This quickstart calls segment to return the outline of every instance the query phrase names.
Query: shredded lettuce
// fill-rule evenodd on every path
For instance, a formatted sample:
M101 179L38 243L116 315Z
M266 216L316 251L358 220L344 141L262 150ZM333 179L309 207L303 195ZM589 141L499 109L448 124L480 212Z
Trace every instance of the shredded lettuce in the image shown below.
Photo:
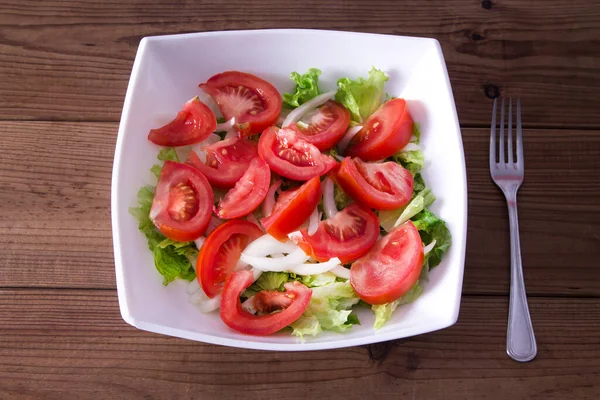
M332 283L336 282L336 276L329 272L324 273L315 275L303 276L301 282L305 285L310 288L323 286Z
M336 184L335 186L334 184L334 200L338 209L338 210L342 210L344 208L350 203L350 199L348 195Z
M383 227L386 232L390 232L391 230L407 221L422 211L435 201L435 196L429 188L426 187L415 195L411 201L405 206L395 210L391 210L387 211L383 210L379 212L379 218L381 227Z
M414 140L411 139L412 142L418 144L420 143L421 132L420 131L420 124L417 122L416 121L413 125L413 132Z
M312 296L308 307L302 317L291 325L294 335L302 337L305 335L315 335L323 330L327 330L339 332L345 332L355 324L359 323L358 318L352 315L352 306L358 303L360 299L354 291L349 281L341 282L336 281L325 285L312 288Z
M379 329L390 319L393 312L399 305L408 304L413 302L420 297L423 292L423 288L419 284L418 280L409 291L402 297L396 301L379 305L373 305L372 308L375 314L375 319L374 328Z
M292 72L290 75L290 79L294 81L296 85L292 93L284 93L282 97L285 105L292 108L295 108L317 96L321 93L318 84L318 79L321 74L321 70L315 68L311 68L304 74L300 74L296 72Z
M419 231L420 236L423 243L428 244L435 240L437 241L434 247L425 257L425 263L428 269L438 266L441 261L443 254L448 250L451 245L451 235L444 221L427 209L425 209L411 218L411 219Z
M422 170L424 163L424 153L420 150L414 150L410 151L402 151L398 153L391 157L392 160L400 164L410 172L414 176Z
M166 160L179 162L180 161L176 151L174 148L164 147L166 148L162 148L157 156L158 159L162 161L168 161Z
M356 80L345 77L338 80L338 90L335 97L337 101L343 105L350 111L352 120L356 122L361 122L373 113L380 106L384 92L384 85L388 78L384 72L373 67L371 70L367 79L360 77Z
M284 291L284 284L296 280L301 280L301 278L295 274L288 273L284 272L263 272L257 280L249 287L244 291L243 296L246 297L250 297L261 291L266 290L273 290Z

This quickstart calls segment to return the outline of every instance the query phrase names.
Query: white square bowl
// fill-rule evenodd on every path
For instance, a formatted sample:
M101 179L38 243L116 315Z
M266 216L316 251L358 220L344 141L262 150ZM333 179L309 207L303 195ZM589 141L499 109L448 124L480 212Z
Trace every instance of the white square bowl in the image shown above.
M461 135L446 66L439 43L435 39L317 30L253 30L198 33L145 38L141 41L134 64L126 96L117 140L112 181L112 220L118 294L121 313L126 322L143 330L215 344L266 350L315 350L360 345L412 336L448 327L456 322L460 305L466 237L467 211L466 175ZM359 311L360 324L344 334L327 332L303 342L287 332L265 337L244 335L230 329L221 321L218 312L203 315L189 302L183 281L163 286L145 241L128 209L136 204L136 194L141 185L154 184L149 169L156 162L157 148L146 139L149 130L170 121L186 101L196 95L203 96L197 85L215 74L227 70L239 70L255 74L273 83L282 93L294 87L288 77L291 71L304 72L313 66L323 71L320 81L324 91L334 90L337 78L365 76L372 66L384 70L390 77L385 89L390 95L406 98L414 120L420 123L422 134L422 147L427 161L422 176L438 198L431 210L446 221L454 242L440 265L433 270L420 298L412 304L399 307L385 327L373 330L374 314L366 309Z

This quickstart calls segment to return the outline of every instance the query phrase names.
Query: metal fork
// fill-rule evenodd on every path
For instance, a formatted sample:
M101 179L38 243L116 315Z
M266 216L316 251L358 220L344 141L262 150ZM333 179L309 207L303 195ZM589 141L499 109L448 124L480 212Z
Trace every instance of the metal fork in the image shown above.
M505 113L505 98L501 102L501 114L499 140L497 148L496 128L497 100L494 100L490 139L490 171L492 179L505 195L508 207L510 230L511 252L511 273L510 296L507 336L507 354L513 359L520 362L526 362L532 360L537 355L537 346L528 306L522 268L516 199L517 192L523 181L524 175L524 166L520 99L516 100L516 160L513 156L512 107L512 99L508 99L508 126L506 138L507 145L505 149L504 117Z

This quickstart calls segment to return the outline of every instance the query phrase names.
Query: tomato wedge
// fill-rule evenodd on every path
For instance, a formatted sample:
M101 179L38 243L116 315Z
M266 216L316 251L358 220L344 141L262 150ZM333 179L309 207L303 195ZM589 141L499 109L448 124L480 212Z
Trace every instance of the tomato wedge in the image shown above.
M314 177L298 188L282 192L279 196L271 214L261 220L261 224L269 234L279 240L287 239L287 234L297 229L302 223L308 219L320 201L321 195L321 187L319 177Z
M350 112L344 107L334 101L330 100L317 109L315 113L302 119L310 119L308 127L304 127L300 124L292 125L297 128L299 138L307 142L312 144L320 150L323 151L327 150L334 146L344 135L350 122Z
M412 118L406 107L406 101L403 99L393 99L388 101L381 106L370 116L365 121L362 128L351 141L347 149L345 154L352 157L358 157L366 161L374 161L384 159L391 156L401 150L409 142L413 132L414 123Z
M259 156L268 163L271 170L282 176L293 180L304 181L308 180L314 177L323 175L335 167L337 163L332 157L321 153L317 147L299 138L295 128L288 128L280 129L276 127L271 127L264 131L259 140L258 151Z
M221 318L226 325L233 329L246 334L261 335L268 335L277 332L300 318L306 309L310 301L312 294L311 290L297 281L286 283L284 286L286 290L285 294L292 300L288 307L281 311L271 314L257 316L249 313L243 309L240 300L240 296L244 290L253 283L253 272L245 270L233 273L226 282L223 291L220 306L220 312Z
M223 286L226 280L234 270L242 252L249 243L254 240L263 235L261 229L253 223L246 220L232 220L226 222L215 229L206 239L200 250L197 262L197 273L202 288L207 296L212 298L222 291Z
M216 129L216 118L211 109L199 100L197 96L184 105L181 111L177 114L176 118L166 125L160 128L150 130L148 137L150 141L158 145L163 146L175 147L188 145L200 142L208 137Z
M282 99L280 94L272 84L256 76L246 73L235 71L228 71L213 76L205 83L199 84L200 88L214 99L226 120L235 117L235 128L241 136L249 136L260 133L269 126L275 124L279 116L282 105Z
M380 230L378 217L374 212L367 208L354 203L346 207L332 218L320 222L316 232L311 237L308 233L307 229L303 229L292 238L308 255L321 262L337 257L344 263L355 260L367 253L378 239Z
M231 138L217 142L204 148L206 155L206 163L202 162L196 153L192 151L187 156L186 163L193 166L201 172L213 186L223 189L228 189L233 187L241 178L248 169L252 160L258 156L256 143L246 139Z
M395 301L408 292L418 279L422 269L424 258L424 249L417 229L412 222L408 221L395 229L379 240L373 248L367 254L352 265L350 273L350 282L354 289L361 299L370 304L382 304Z
M410 172L395 162L373 163L366 163L357 158L346 157L341 163L335 174L335 180L347 195L357 202L378 210L392 210L400 208L409 202L412 196L414 180Z
M268 166L261 158L256 157L251 162L248 169L241 178L219 203L215 210L215 214L222 219L232 219L246 216L255 210L265 198L269 188L270 180L270 171Z
M213 191L205 177L197 170L187 165L171 161L165 161L159 178L150 212L150 219L163 235L175 241L183 242L195 240L204 233L210 221L213 204Z

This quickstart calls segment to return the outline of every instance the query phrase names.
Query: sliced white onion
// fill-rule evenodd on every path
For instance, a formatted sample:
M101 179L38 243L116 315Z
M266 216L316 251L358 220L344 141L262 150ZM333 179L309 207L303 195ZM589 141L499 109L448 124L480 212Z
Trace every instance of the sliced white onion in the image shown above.
M216 125L215 132L219 132L228 131L235 125L235 117L232 117L232 118L225 122Z
M224 138L225 139L237 138L238 136L238 134L236 130L235 129L231 129L229 130L228 130Z
M252 314L256 314L257 312L254 302L254 296L253 296L249 298L242 303L242 308L248 312Z
M252 268L251 271L253 274L253 281L256 281L262 274L264 272L255 268Z
M420 151L421 149L421 148L418 144L414 143L409 143L400 151L404 152L405 151Z
M206 237L202 236L195 240L194 241L199 251L200 250L206 239Z
M319 212L318 207L315 207L315 208L310 216L309 221L309 225L307 231L308 231L308 235L311 236L317 231L319 223L321 219L321 213Z
M202 141L191 146L190 150L195 152L202 161L202 162L206 162L206 153L203 149L206 147L216 143L222 139L219 136L213 133Z
M209 298L204 292L201 288L189 296L189 302L195 305L201 312L206 313L211 312L217 310L220 306L221 294L218 295L213 298Z
M262 257L276 253L290 253L299 248L294 243L290 242L283 243L274 238L273 236L266 234L251 242L244 250L242 254L249 256Z
M250 265L246 263L240 259L239 259L236 264L234 271L238 271L247 269L249 266Z
M186 289L187 294L190 295L201 289L200 283L199 283L198 279L194 279L190 282L189 282L188 286Z
M289 114L282 123L282 127L284 128L297 121L307 112L314 108L318 107L334 97L337 91L329 91L331 92L324 93L316 97L301 105L289 113Z
M338 212L334 197L334 183L330 178L326 178L323 183L323 205L325 214L328 219L334 217Z
M340 278L346 279L350 279L350 270L340 265L335 267L328 271L330 272L336 276Z
M256 269L263 271L268 271L279 272L286 271L292 267L303 263L307 261L309 257L304 252L302 249L296 246L298 248L291 252L286 256L282 258L268 258L264 256L252 256L242 253L240 257L241 260L249 264Z
M282 108L278 119L276 123L277 126L281 127L286 118L292 110L290 109L288 109Z
M347 147L350 142L357 133L362 129L362 125L358 125L348 129L345 134L342 138L338 143L337 149L340 154L344 154Z
M429 253L435 246L436 242L435 238L431 243L426 246L424 246L424 253L425 255Z
M259 222L256 217L253 213L250 213L247 217L246 219L250 222L251 222L258 226L264 233L264 230L260 223Z
M291 267L285 271L294 273L300 275L315 275L324 273L340 265L341 261L337 257L329 260L325 262L317 263L305 263Z
M275 193L279 188L282 183L282 179L278 179L271 185L263 202L262 207L262 213L264 217L268 217L272 213L275 203Z

